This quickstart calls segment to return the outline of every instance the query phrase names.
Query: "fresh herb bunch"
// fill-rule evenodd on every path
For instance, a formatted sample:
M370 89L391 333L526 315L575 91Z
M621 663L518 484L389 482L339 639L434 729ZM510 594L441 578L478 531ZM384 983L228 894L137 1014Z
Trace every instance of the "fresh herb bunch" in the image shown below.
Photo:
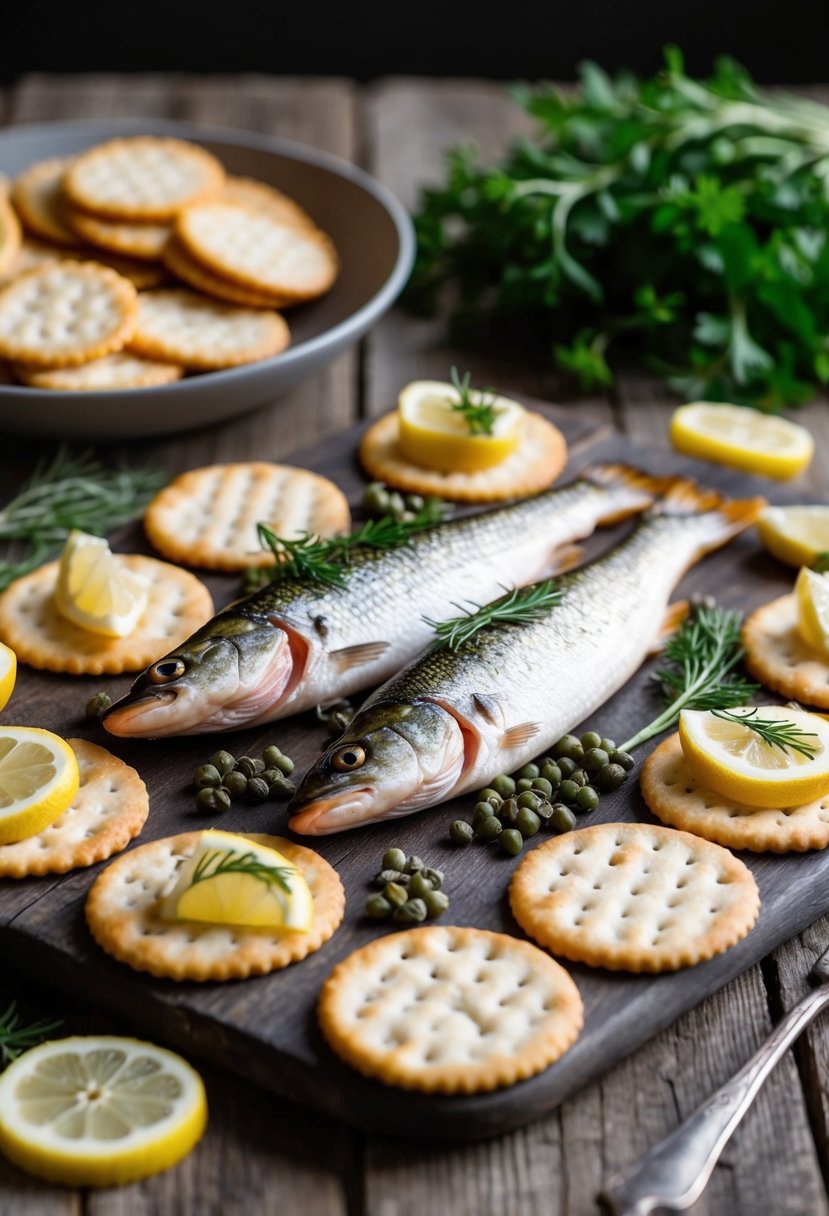
M17 578L35 568L60 548L73 528L98 535L105 535L141 512L151 497L167 481L164 472L149 469L107 468L89 452L74 454L62 446L51 461L41 463L19 492L0 512L0 540L15 543L13 554L0 562L0 591Z
M424 191L416 217L418 256L407 299L421 310L433 309L445 284L457 287L456 338L528 342L547 352L587 390L612 383L611 358L627 349L689 399L732 400L773 411L808 400L829 374L829 108L805 99L766 93L734 61L721 58L709 80L687 77L680 51L668 47L662 73L643 81L626 72L613 79L592 62L582 66L580 87L564 95L551 85L514 88L514 99L541 125L536 136L517 141L500 165L481 166L474 149L459 146L448 153L445 185Z
M458 401L452 403L452 410L462 414L467 424L470 435L492 435L496 414L494 403L494 391L490 389L474 390L471 385L471 374L468 370L461 380L456 367L452 366L450 374L451 382L458 395ZM476 392L477 400L472 399L472 392Z
M770 747L776 747L783 751L794 751L808 759L814 758L818 750L818 746L808 741L818 739L818 735L814 732L805 731L792 721L761 717L757 708L753 708L746 712L735 712L716 708L711 711L714 716L724 721L744 726L755 733Z
M468 610L460 604L455 605L464 613L459 617L438 621L423 617L425 623L432 627L437 637L436 646L456 651L482 629L492 624L518 624L531 622L541 618L548 608L560 603L562 595L553 578L522 589L514 588L498 599L483 606L470 601Z
M18 1010L17 1001L12 1001L0 1016L0 1068L4 1067L17 1058L21 1053L38 1044L51 1032L60 1028L64 1024L59 1020L43 1020L28 1024L24 1023Z

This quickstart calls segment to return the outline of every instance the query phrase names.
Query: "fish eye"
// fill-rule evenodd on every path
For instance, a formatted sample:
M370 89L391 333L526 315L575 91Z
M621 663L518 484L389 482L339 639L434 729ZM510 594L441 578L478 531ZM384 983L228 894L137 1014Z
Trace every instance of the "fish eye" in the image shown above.
M157 662L148 670L149 677L154 683L163 684L179 678L185 674L185 663L180 659L169 659Z
M340 771L350 771L361 767L366 759L365 749L358 745L344 745L333 755L331 763L334 768Z

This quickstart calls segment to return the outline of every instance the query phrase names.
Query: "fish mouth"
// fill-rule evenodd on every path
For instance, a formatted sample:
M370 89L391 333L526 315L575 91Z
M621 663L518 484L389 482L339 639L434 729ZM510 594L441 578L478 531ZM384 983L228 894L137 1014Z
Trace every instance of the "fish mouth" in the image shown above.
M151 737L153 732L153 722L154 712L171 704L176 700L177 693L171 689L161 690L149 692L139 698L134 699L128 694L127 698L112 705L102 717L102 724L109 733L119 737Z
M373 814L374 792L372 787L366 786L334 793L314 799L289 820L289 827L298 834L311 835L331 834L371 822L377 817Z

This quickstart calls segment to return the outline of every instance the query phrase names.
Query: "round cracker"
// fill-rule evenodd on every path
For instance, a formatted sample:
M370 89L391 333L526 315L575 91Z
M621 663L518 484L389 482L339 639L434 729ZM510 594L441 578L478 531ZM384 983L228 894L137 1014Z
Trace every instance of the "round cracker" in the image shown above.
M790 699L818 708L829 709L829 662L810 648L801 638L797 626L797 602L793 593L764 604L748 616L743 625L742 642L745 649L745 666L750 673L767 687Z
M160 259L171 231L170 225L166 223L131 223L124 221L107 220L72 207L66 206L66 220L73 232L84 240L107 251L140 260L156 261Z
M338 260L332 244L326 235L315 229L303 229L276 220L270 214L234 204L221 202L210 202L183 209L176 221L175 234L191 255L214 272L244 286L299 301L315 298L329 289L337 276Z
M0 597L0 638L16 652L18 660L36 668L65 673L95 675L139 671L181 643L214 615L214 606L208 589L192 574L162 561L141 555L120 555L127 568L144 577L148 585L148 603L133 633L125 638L109 638L83 629L59 614L53 601L59 562L51 562L15 581Z
M37 370L24 364L15 364L13 370L18 380L29 387L65 391L101 391L156 386L173 382L181 378L183 370L180 366L150 361L128 352L121 351L75 367Z
M54 158L33 164L14 179L10 192L11 199L28 231L39 237L63 246L73 248L78 246L78 237L67 224L62 184L65 173L72 161L67 158Z
M129 344L132 349L148 358L181 364L189 369L207 371L236 366L274 356L289 346L290 334L285 320L276 312L235 307L182 288L143 292L139 297L136 327Z
M104 218L130 220L163 221L171 219L181 206L218 193L224 185L224 170L217 158L199 146L178 139L140 136L116 139L98 145L77 157L66 173L64 179L64 195L76 207Z
M822 849L829 845L829 796L800 806L776 809L751 807L727 799L704 786L696 777L685 759L678 732L662 742L646 760L641 775L642 795L651 812L664 823L727 847L752 851L782 853Z
M333 482L307 470L262 461L202 467L182 474L161 490L149 504L144 519L146 534L156 549L175 562L232 572L273 563L275 558L260 547L256 524L267 523L279 537L294 538L306 532L325 537L348 531L351 522L347 499Z
M21 228L15 213L4 195L0 193L0 280L8 275L18 261L22 240Z
M312 893L314 904L313 924L308 932L277 933L272 931L162 920L157 911L160 898L173 886L177 869L196 847L200 833L191 832L141 845L110 865L93 883L86 902L86 919L93 937L105 951L136 970L175 980L219 981L266 974L304 959L330 939L343 920L345 894L337 872L318 853L280 837L261 834L242 833L249 839L279 851L300 870Z
M335 968L322 988L318 1008L320 1028L334 1051L358 1071L392 1085L429 1092L454 1093L486 1092L516 1083L542 1071L565 1053L577 1038L583 1022L583 1008L577 987L564 968L532 945L501 933L453 926L429 926L381 937L354 952Z
M289 302L285 298L243 287L221 277L199 263L182 245L178 239L172 238L168 243L164 252L164 263L171 273L194 289L223 301L245 307L275 309L283 307Z
M725 848L685 832L652 825L621 823L604 824L562 835L532 850L514 871L509 892L511 910L522 929L544 947L571 960L614 970L657 972L674 970L701 962L730 948L747 935L757 919L760 903L756 882L748 868Z
M51 825L36 835L14 843L0 846L0 878L15 878L65 872L97 863L123 850L141 831L149 813L149 799L145 785L135 770L103 748L82 739L68 739L79 763L80 787L72 805Z
M406 492L424 495L436 495L450 500L483 503L528 496L548 488L562 472L567 460L567 442L557 427L538 413L527 411L523 438L518 449L498 465L477 473L443 473L418 466L401 455L398 445L399 421L397 411L392 411L377 420L362 436L359 446L359 459L369 476Z
M235 176L229 176L219 198L223 201L243 206L249 210L264 213L281 223L301 229L316 229L315 223L303 208L289 196L270 184L251 178Z
M120 349L132 333L136 320L137 293L132 283L108 268L89 262L62 261L48 263L14 279L0 291L0 356L38 366L63 367L84 363Z

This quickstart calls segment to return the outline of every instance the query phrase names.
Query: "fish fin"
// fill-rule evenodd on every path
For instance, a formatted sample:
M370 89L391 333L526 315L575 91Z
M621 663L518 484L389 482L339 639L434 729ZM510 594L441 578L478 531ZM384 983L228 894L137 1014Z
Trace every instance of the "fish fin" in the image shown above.
M654 505L649 514L656 517L682 519L694 524L699 531L699 543L694 561L722 546L753 524L768 504L761 496L733 501L715 490L701 487L690 479L677 477L665 495Z
M559 546L553 551L545 568L545 575L563 574L578 567L584 561L584 547L577 544L567 543Z
M389 648L390 643L385 641L376 641L352 645L332 651L329 658L340 671L344 672L376 660Z
M670 604L667 609L658 633L648 653L648 657L652 657L658 654L664 647L667 641L680 627L688 616L690 609L690 603L686 598Z
M497 725L499 720L499 715L497 709L497 703L494 698L487 694L479 693L474 693L472 699L475 706L479 711L485 720L492 725Z
M540 727L538 723L532 722L527 722L508 729L503 735L499 746L503 749L510 749L521 745L527 742L539 733Z
M601 523L609 525L619 522L650 507L669 488L672 478L657 477L622 463L602 463L589 466L580 474L580 479L602 488L609 494L606 510L601 517Z

